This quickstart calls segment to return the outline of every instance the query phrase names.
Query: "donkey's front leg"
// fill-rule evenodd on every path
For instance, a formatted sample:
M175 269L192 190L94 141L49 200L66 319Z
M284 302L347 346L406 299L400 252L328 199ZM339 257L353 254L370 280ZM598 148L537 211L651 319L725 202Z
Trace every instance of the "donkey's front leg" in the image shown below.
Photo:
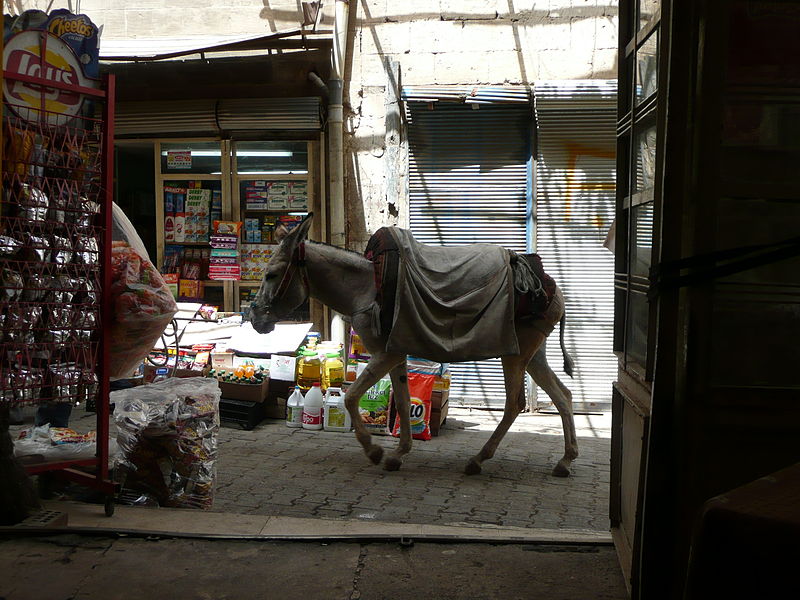
M383 449L379 446L372 444L371 439L371 434L365 427L360 415L358 404L360 399L367 390L379 380L391 369L400 362L405 360L405 356L385 353L374 354L362 373L347 390L345 396L345 404L355 430L356 437L363 447L366 454L373 464L380 464L383 454Z
M523 376L526 360L518 356L502 357L506 395L504 414L499 424L479 453L469 460L464 471L467 475L480 474L482 461L492 458L499 444L518 415L525 405Z
M387 471L394 471L399 470L402 464L402 457L410 452L412 445L412 441L410 421L410 397L408 385L407 364L404 359L400 364L394 367L390 372L392 383L393 396L398 418L400 419L400 438L398 446L395 452L385 460L384 467Z

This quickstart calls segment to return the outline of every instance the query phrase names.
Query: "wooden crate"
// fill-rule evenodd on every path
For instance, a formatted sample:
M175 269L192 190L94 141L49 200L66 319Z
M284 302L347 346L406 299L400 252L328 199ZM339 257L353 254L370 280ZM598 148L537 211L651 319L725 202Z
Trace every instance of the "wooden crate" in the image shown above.
M440 430L447 416L449 408L449 390L433 391L431 397L431 409L430 428L432 436L438 436Z

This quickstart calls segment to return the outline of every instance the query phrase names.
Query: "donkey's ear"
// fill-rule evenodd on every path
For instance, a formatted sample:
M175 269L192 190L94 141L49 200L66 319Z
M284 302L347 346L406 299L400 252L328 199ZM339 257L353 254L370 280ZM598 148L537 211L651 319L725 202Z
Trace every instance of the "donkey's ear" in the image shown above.
M283 224L279 224L275 231L274 235L275 239L278 243L282 242L285 237L289 234L289 230Z
M286 239L289 244L295 245L306 239L312 221L313 213L308 213L308 215L295 227L290 231L283 225L279 225L275 232L275 240L280 243Z

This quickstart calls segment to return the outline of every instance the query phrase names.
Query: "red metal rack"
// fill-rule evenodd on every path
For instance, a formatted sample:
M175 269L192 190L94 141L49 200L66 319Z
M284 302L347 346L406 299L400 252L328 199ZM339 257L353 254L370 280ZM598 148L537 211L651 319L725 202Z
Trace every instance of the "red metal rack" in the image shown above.
M113 514L116 485L109 477L109 429L108 326L111 314L111 208L113 193L113 134L114 76L105 76L97 89L4 72L5 86L20 82L39 90L40 106L3 103L2 200L0 204L0 366L0 403L35 404L46 402L95 402L97 419L96 454L95 458L26 465L30 474L50 472L105 494L105 514ZM46 110L45 98L57 94L80 94L85 98L80 113L68 116Z

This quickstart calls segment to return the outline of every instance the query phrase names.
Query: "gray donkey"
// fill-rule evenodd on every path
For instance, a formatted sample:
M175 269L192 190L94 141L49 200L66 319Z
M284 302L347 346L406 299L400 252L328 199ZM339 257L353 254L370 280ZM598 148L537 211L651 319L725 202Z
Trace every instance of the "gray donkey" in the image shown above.
M381 462L384 450L373 442L361 419L357 404L364 393L388 372L390 376L400 425L398 449L384 460L385 470L398 470L412 445L406 360L408 354L441 362L455 362L501 356L506 392L504 416L480 452L468 460L465 474L479 474L483 461L493 457L496 448L520 412L525 409L524 376L525 369L554 402L561 416L565 439L565 453L551 473L556 476L568 477L572 460L578 456L571 393L547 364L544 342L557 323L561 323L561 346L567 373L571 375L572 362L564 347L564 299L553 280L546 306L531 319L530 313L519 315L521 280L506 273L522 273L539 298L542 293L541 278L530 277L531 269L520 262L523 257L489 244L443 248L414 244L416 249L426 253L414 264L411 252L401 247L394 255L408 256L412 264L395 282L390 295L376 283L376 261L354 252L306 240L312 213L291 231L281 229L276 236L280 244L268 262L261 287L251 307L251 323L258 333L269 333L276 323L312 296L347 318L372 356L363 372L346 391L345 403L355 429L355 436L374 465ZM465 307L475 305L473 292L461 287L465 279L477 280L485 289L488 280L501 282L489 291L495 305L500 297L512 310L481 307L478 314L467 314ZM421 346L413 342L427 329L455 339L429 339ZM510 256L514 269L496 268L485 257L497 255L508 265ZM404 293L413 273L421 275L426 283ZM427 286L436 290L434 300L419 299L419 290ZM463 326L465 321L483 326L476 336ZM502 293L510 288L513 293L510 304ZM406 230L383 228L394 236ZM502 341L502 351L498 351L492 336ZM469 342L458 346L462 331ZM410 309L404 308L406 297L412 297ZM472 250L468 263L460 258ZM428 324L419 315L433 317Z

